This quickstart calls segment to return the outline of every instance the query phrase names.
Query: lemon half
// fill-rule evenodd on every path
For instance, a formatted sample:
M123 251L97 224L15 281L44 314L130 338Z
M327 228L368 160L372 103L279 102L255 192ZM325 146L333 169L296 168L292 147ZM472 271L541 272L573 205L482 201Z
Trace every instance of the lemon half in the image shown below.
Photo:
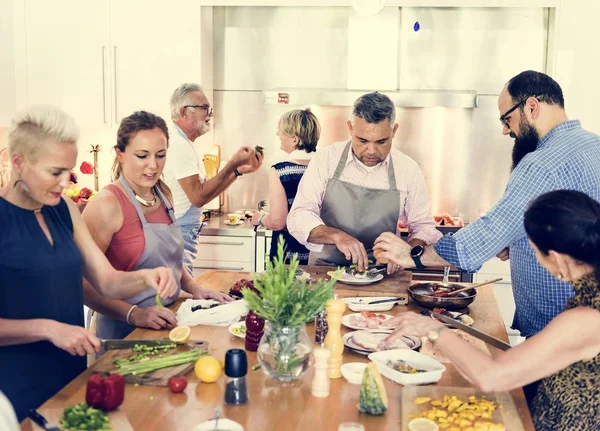
M178 326L170 331L169 335L169 339L174 343L181 344L185 343L189 340L191 333L191 328L188 326Z

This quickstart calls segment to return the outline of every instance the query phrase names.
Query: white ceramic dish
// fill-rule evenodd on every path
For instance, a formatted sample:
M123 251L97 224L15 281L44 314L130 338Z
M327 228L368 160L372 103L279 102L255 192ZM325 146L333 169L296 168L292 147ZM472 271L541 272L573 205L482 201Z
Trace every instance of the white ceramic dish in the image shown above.
M224 431L244 431L243 426L238 423L226 418L222 418L217 420L219 421L213 420L203 422L194 427L191 431L211 431L215 430Z
M342 324L347 327L351 329L360 330L386 330L390 329L390 330L395 328L395 326L385 326L385 321L376 328L372 328L356 326L351 323L351 317L354 316L358 317L362 317L360 313L354 313L352 314L347 314L342 317ZM378 313L384 315L387 321L393 318L390 314Z
M345 274L343 278L336 280L342 283L350 285L367 285L375 283L383 279L384 276L381 274L377 274L373 277L367 278L358 278L349 274Z
M245 339L246 335L245 336L245 332L241 333L235 331L236 329L238 330L242 328L245 330L246 326L245 321L241 321L231 325L228 327L228 331L233 335L239 338Z
M341 372L344 378L349 382L353 384L362 384L363 375L367 365L367 363L355 362L350 363L346 363L341 366Z
M237 221L239 222L231 222L228 220L224 220L223 223L227 225L234 226L240 225L245 222L242 220Z
M404 385L418 385L434 383L439 381L446 368L443 364L427 356L412 350L404 349L395 349L392 350L377 352L369 354L368 358L375 363L379 371L382 375L395 382ZM426 370L426 372L413 374L403 373L395 370L387 365L388 360L402 360L413 367Z
M352 338L357 331L353 331L346 334L342 337L343 344L351 350L359 354L364 355L368 355L376 351L373 349L367 349L354 343ZM405 340L408 348L405 350L415 349L415 350L421 347L422 343L418 337L410 335L403 335ZM391 331L378 331L370 331L368 332L391 334ZM396 350L404 350L402 349L393 349Z
M367 311L379 312L380 311L390 311L397 302L390 302L375 304L368 305L368 302L380 300L391 299L396 297L391 297L357 297L343 298L343 301L347 304L349 309L354 312Z

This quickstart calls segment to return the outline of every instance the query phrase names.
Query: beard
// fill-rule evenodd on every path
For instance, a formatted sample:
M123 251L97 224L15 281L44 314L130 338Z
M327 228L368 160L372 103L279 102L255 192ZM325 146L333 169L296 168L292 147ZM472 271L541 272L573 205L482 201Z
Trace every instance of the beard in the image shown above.
M512 132L509 134L514 140L514 144L512 152L512 160L511 173L515 169L522 159L528 154L536 150L540 138L536 129L526 121L526 119L522 116L519 124L521 133L519 137Z

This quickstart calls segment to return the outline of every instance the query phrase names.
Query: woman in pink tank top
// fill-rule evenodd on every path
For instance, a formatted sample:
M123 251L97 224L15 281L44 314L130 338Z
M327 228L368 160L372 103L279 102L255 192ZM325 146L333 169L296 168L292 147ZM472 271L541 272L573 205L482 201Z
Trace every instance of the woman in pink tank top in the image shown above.
M183 268L183 239L174 218L170 191L160 178L165 164L168 145L168 129L163 119L148 112L139 111L122 120L117 134L116 157L113 167L113 182L105 187L86 207L83 216L93 238L115 268L126 271L161 265L172 268L178 283L177 293L163 302L166 306L176 300L181 289L191 294L194 299L215 299L222 302L233 300L227 294L202 289ZM104 339L125 338L136 327L167 329L177 326L175 315L170 309L156 306L152 291L143 292L125 301L105 298L84 279L84 295L86 305L98 313L97 322L97 335Z

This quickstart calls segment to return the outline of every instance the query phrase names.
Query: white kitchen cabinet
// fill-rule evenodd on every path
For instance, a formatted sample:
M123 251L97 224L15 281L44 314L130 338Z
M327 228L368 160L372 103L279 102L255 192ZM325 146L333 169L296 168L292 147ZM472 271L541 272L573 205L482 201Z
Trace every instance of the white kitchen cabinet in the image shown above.
M255 272L255 252L256 240L254 236L250 237L226 236L218 236L200 235L198 242L198 253L193 265L194 267L194 277L196 277L204 270L211 269L232 271Z
M123 117L141 109L156 113L169 120L169 99L173 90L183 82L200 82L200 0L183 0L173 3L157 0L101 0L94 2L71 0L15 0L19 25L15 24L16 54L19 58L15 67L18 79L17 101L19 106L35 103L48 103L60 106L73 115L80 126L88 128L117 125Z
M17 50L14 56L21 56L19 64L23 70L17 69L17 78L26 80L22 86L24 90L17 102L19 106L40 103L57 105L74 116L79 126L96 126L106 124L109 120L107 116L109 90L108 85L110 37L109 28L109 10L107 1L92 2L75 0L22 0L14 3L23 14L23 20L15 24L16 37L22 37L24 51Z
M8 127L15 112L15 94L14 71L14 54L13 31L13 6L11 0L0 0L0 95L2 95L0 103L0 128ZM4 142L0 142L1 148Z

